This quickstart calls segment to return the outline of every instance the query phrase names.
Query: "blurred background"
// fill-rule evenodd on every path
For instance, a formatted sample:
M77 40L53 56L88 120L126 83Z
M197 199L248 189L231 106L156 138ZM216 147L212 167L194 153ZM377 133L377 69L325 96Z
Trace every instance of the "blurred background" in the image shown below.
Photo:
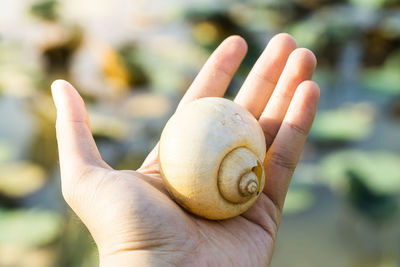
M288 32L296 38L298 45L313 50L319 62L314 78L322 89L318 115L288 194L272 266L400 266L400 24L400 0L285 0L209 1L101 0L1 0L0 5L0 267L97 266L98 262L95 244L77 217L68 209L61 196L59 170L55 134L55 111L49 89L52 79L61 78L69 80L77 87L87 103L94 136L105 161L116 169L136 169L157 141L164 125L187 88L212 50L226 37L238 33L248 41L249 52L228 90L227 97L232 98L268 41L277 32Z

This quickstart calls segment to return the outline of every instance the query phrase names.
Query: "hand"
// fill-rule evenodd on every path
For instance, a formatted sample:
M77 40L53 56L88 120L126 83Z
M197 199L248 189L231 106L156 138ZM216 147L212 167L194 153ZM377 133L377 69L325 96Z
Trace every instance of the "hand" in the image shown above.
M319 97L319 87L311 79L316 63L315 57L309 50L302 48L297 49L294 39L287 34L279 34L272 39L252 69L235 99L237 103L249 110L258 120L265 133L268 152L264 165L266 172L266 185L263 192L255 204L241 216L222 221L209 221L188 213L170 199L159 172L156 147L137 171L124 170L120 171L114 170L102 160L91 134L89 120L81 97L69 83L60 80L53 82L52 91L57 110L57 120L56 124L61 170L63 197L88 228L98 247L101 266L142 266L146 265L163 266L206 266L264 266L269 265L288 187L314 117ZM236 35L226 39L210 57L180 102L178 109L189 102L202 97L215 96L222 97L247 50L246 41Z

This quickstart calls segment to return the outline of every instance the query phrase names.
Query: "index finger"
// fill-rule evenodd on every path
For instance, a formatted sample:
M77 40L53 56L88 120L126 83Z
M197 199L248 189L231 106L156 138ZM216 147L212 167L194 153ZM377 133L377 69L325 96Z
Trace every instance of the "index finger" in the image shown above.
M63 188L66 186L73 185L79 177L78 173L83 171L89 166L110 167L102 160L90 130L88 116L82 99L72 85L65 81L58 80L52 83L52 94L57 110L56 132L58 145Z
M185 104L202 97L222 97L224 94L232 78L243 59L247 51L247 45L243 38L239 36L230 36L221 43L208 59L195 79L183 97L179 104L178 109L180 109Z

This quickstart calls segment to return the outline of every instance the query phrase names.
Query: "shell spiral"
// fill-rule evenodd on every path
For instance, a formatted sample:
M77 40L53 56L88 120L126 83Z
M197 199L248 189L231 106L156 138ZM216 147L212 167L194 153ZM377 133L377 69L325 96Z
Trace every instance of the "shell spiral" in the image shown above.
M257 199L264 186L265 180L264 170L262 163L265 156L265 140L263 132L256 119L245 109L231 101L223 98L210 97L199 99L188 104L174 114L166 125L162 133L159 145L159 159L160 169L165 185L176 202L189 211L203 217L210 219L224 219L236 216L247 210Z

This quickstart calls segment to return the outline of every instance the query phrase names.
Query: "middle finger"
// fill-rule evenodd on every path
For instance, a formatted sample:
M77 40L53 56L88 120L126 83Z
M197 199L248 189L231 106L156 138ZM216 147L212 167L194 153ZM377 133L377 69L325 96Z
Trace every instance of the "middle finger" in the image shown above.
M290 35L285 33L281 33L274 36L270 41L250 72L248 76L235 99L235 102L246 108L248 110L258 119L266 105L272 93L283 70L290 53L297 47L295 40Z

